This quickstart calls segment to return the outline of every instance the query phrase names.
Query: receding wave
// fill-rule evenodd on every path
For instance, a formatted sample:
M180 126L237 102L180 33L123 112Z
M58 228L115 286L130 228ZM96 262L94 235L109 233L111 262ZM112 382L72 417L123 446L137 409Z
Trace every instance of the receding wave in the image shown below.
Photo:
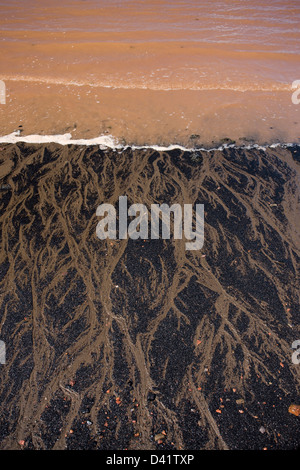
M101 88L124 89L134 90L135 89L159 91L180 90L202 91L224 90L242 92L254 91L261 92L290 91L293 89L291 83L273 83L268 84L260 83L240 83L235 84L221 83L205 83L189 84L188 82L178 83L164 83L160 80L155 83L144 82L138 79L127 82L122 82L122 79L112 83L105 81L72 80L63 78L42 77L30 76L24 76L2 75L0 79L6 81L23 82L36 83L50 85L55 85L81 87Z

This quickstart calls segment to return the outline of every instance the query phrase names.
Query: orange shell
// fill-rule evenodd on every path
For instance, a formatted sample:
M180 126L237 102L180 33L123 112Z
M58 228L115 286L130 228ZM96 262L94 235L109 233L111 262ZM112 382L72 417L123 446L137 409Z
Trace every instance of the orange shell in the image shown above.
M293 414L297 416L299 416L300 414L300 405L293 404L291 405L290 406L288 411Z

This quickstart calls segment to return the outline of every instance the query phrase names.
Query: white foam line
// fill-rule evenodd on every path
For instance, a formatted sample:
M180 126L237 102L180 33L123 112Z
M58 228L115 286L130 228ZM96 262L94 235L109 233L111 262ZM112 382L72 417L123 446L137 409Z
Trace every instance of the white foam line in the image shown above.
M122 89L130 89L160 91L215 91L217 90L222 91L251 92L265 92L288 91L292 91L293 87L292 84L279 84L281 83L266 85L252 84L254 85L210 84L191 84L187 86L175 84L171 86L167 86L166 84L142 83L135 81L128 83L119 83L109 84L105 82L94 82L79 80L69 80L61 78L26 76L22 76L0 75L0 79L4 81L23 82L43 84L81 87L101 88Z
M95 138L89 139L72 139L72 134L68 133L64 134L52 135L41 135L35 134L26 136L22 135L20 131L15 131L10 134L0 137L0 143L16 143L20 142L41 144L44 143L57 143L63 145L67 145L71 144L76 145L83 145L87 146L96 145L101 145L105 147L114 148L122 148L122 146L117 143L113 136L107 135L103 135Z
M175 144L167 146L151 145L135 146L137 145L127 145L125 146L118 143L117 139L110 135L101 135L97 137L89 139L72 139L72 134L70 133L54 135L40 135L36 134L24 136L20 131L15 131L10 134L0 137L0 143L7 143L14 144L20 142L36 144L55 143L62 145L94 146L99 145L100 149L124 150L128 148L135 150L152 149L158 151L170 151L176 149L192 152L203 151L207 152L232 148L251 150L251 149L266 150L266 148L291 147L299 145L295 143L275 143L262 146L263 145L254 144L239 146L232 144L224 144L218 147L211 148L207 149L207 148L192 147L190 148Z

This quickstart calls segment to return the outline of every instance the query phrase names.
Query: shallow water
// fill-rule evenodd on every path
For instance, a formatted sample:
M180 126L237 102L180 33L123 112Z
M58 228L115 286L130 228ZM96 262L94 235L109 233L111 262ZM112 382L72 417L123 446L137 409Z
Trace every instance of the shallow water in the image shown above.
M280 141L299 142L298 106L292 103L292 83L300 77L300 34L299 30L300 10L298 1L253 2L217 1L207 3L194 1L184 2L177 0L173 2L162 1L126 2L91 1L58 3L26 2L26 10L21 2L1 2L1 24L0 79L5 80L7 95L6 105L0 105L1 135L9 134L23 124L25 134L61 134L68 130L77 138L91 138L110 133L117 139L133 144L191 144L190 138L207 145L227 137L236 140L246 137L261 143Z

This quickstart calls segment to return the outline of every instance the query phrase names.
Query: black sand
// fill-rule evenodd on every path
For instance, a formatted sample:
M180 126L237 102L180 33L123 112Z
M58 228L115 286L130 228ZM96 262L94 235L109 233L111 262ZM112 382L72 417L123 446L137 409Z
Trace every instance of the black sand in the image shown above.
M292 363L292 342L300 339L299 306L299 268L300 246L299 210L299 147L258 150L229 149L221 151L192 153L179 151L161 152L146 150L103 151L96 147L25 144L2 144L0 155L1 170L0 215L1 239L0 268L0 338L6 345L6 363L0 366L0 449L166 449L170 450L227 449L296 449L300 444L300 418L288 412L291 403L300 404L300 365ZM183 240L99 240L96 236L96 207L103 202L117 204L119 195L127 195L130 203L200 203L205 205L205 242L202 251L185 251Z

